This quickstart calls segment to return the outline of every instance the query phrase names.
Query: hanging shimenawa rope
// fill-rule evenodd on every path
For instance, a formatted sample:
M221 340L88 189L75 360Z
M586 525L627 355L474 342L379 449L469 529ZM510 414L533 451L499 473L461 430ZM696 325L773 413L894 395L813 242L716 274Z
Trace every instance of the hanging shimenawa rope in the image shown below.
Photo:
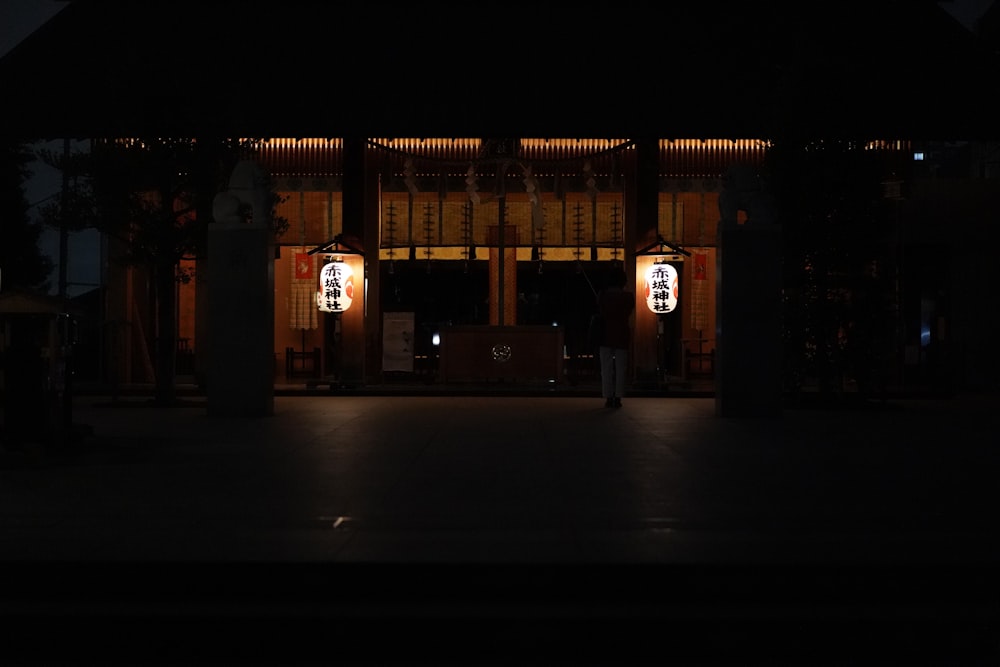
M539 195L539 186L537 181L533 174L531 164L522 165L523 184L529 200L531 204L532 220L532 227L534 231L544 227L545 221L541 197Z
M406 186L409 193L413 196L417 196L419 192L416 184L414 163L412 157L408 157L404 163L404 168L403 172L404 176L404 183Z
M466 173L465 184L466 182L466 191L470 201L476 204L480 204L480 196L478 193L478 178L474 164L470 164Z

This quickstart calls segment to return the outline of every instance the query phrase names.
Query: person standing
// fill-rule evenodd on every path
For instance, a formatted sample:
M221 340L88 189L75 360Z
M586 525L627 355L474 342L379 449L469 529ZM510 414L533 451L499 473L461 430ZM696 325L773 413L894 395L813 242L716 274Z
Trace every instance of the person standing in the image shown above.
M621 399L624 393L627 371L628 354L631 342L631 319L635 306L635 293L626 290L627 277L623 268L617 266L611 273L607 287L600 292L597 297L598 314L603 318L603 334L599 347L602 397L605 401L605 407L622 407Z

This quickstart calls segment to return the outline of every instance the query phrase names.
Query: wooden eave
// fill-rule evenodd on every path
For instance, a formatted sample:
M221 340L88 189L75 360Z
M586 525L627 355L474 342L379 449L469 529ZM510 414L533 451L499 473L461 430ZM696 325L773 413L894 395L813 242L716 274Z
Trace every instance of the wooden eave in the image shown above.
M931 0L785 3L758 2L612 3L596 6L477 3L412 4L354 3L348 13L341 3L247 1L239 3L150 0L136 3L76 0L0 61L0 89L5 90L5 134L18 137L203 136L369 136L772 137L786 132L815 137L1000 138L991 105L993 81L1000 79L997 60L976 47L975 39Z

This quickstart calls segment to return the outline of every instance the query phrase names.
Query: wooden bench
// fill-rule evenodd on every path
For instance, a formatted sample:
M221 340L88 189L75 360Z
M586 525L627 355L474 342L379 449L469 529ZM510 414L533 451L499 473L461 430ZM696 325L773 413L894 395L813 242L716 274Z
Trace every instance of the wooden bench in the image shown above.
M683 348L682 377L686 380L690 375L713 377L715 364L715 347L705 352L704 345L713 339L682 339ZM692 345L696 345L696 350L692 349Z
M314 377L321 374L321 366L322 360L321 349L317 347L310 351L303 351L299 352L290 347L285 347L285 374L287 378L300 377Z

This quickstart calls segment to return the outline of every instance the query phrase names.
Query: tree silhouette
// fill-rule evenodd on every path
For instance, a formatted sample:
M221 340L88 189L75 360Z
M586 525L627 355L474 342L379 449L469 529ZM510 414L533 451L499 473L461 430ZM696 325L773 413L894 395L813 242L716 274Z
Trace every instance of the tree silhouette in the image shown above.
M67 224L73 229L95 228L112 240L117 249L114 260L147 271L155 315L150 335L155 361L155 402L169 405L176 400L175 372L176 356L176 283L191 281L191 273L181 268L181 260L205 257L212 199L216 193L227 188L231 171L240 159L252 159L258 140L142 137L95 141L88 154L47 154L42 158L57 168L69 171L70 193L45 209L44 216L53 224ZM279 237L287 227L287 220L273 216L275 232ZM282 200L274 193L273 207Z
M5 142L0 149L0 289L18 288L46 292L49 288L48 280L54 264L40 249L39 242L43 226L31 220L29 213L30 207L25 195L24 183L33 175L28 167L33 158L29 145L18 142Z
M874 263L891 272L890 225L882 185L893 167L885 160L889 152L874 150L864 142L851 140L804 140L786 139L774 141L766 154L764 169L769 188L775 197L782 226L785 359L785 389L797 393L808 380L814 380L821 395L839 391L846 377L855 376L864 387L872 369L858 367L857 360L883 340L865 339L865 332L882 331L893 324L884 321L892 312L890 308L860 310L860 302L891 301L890 282L866 280ZM871 294L874 285L881 293Z

